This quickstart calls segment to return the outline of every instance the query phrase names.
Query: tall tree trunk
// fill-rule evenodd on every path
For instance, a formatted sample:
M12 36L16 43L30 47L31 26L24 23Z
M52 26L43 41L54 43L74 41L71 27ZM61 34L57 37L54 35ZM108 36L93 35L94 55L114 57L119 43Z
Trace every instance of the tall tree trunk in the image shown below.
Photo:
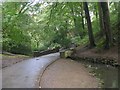
M82 25L83 31L85 27L84 26L84 19L83 12L81 12L82 21Z
M71 12L74 22L75 34L77 33L77 26L76 19L74 15L74 10L73 6L74 5L70 6Z
M112 44L112 38L110 24L110 19L109 14L108 3L106 2L99 2L101 3L101 7L103 12L103 16L104 28L105 32L106 40L105 48L108 49L109 49L111 44Z
M93 34L91 21L89 11L87 2L83 2L84 4L85 15L87 20L88 32L89 37L90 45L91 48L95 46L94 38Z
M100 35L103 36L104 34L104 25L103 18L103 14L101 6L101 4L102 3L98 2L98 7L99 13L99 17L100 29Z
M83 4L81 4L80 7L81 7L81 11L80 14L82 18L82 25L83 31L85 29L84 22L83 10Z
M73 5L69 6L71 10L71 12L73 19L74 23L75 35L79 35L82 40L82 35L80 34L78 30L79 30L78 27L79 29L77 22L77 20L74 14L75 10Z

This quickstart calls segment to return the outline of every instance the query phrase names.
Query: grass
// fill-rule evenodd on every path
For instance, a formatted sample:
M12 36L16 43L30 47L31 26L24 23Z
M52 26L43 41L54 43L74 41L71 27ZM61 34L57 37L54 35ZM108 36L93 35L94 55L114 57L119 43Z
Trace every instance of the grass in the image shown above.
M0 55L1 59L2 57L5 58L3 57L10 58L14 58L12 59L17 58L29 58L31 56L21 55L17 54L13 55L1 54Z

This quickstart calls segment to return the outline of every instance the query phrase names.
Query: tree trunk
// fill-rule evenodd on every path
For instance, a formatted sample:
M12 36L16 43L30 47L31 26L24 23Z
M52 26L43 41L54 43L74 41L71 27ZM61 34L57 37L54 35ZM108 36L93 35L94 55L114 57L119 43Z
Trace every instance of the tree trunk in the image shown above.
M76 19L74 15L74 10L73 5L70 7L72 15L74 21L75 33L76 35L77 33L77 26Z
M99 13L99 17L100 29L100 35L103 36L104 34L104 28L103 15L101 5L100 1L99 3L98 1L98 7Z
M84 28L84 19L83 12L81 12L82 22L82 26L84 31L85 26Z
M83 4L81 4L80 7L81 7L81 11L80 14L82 18L82 27L84 31L85 28L84 23L84 19L83 10L84 6L83 8Z
M110 22L109 11L107 2L99 2L101 3L101 7L103 12L103 16L104 28L105 32L106 40L105 48L108 49L109 49L111 44L112 44L112 37L111 33Z
M90 45L91 48L95 46L94 38L93 34L91 21L89 11L87 2L83 2L84 4L85 15L87 20L88 32L89 37Z
M74 23L74 26L75 32L74 32L77 37L79 35L82 40L83 37L81 33L79 33L78 29L79 31L79 26L77 22L78 20L75 16L74 14L75 10L73 5L71 5L70 7L69 5L73 19Z

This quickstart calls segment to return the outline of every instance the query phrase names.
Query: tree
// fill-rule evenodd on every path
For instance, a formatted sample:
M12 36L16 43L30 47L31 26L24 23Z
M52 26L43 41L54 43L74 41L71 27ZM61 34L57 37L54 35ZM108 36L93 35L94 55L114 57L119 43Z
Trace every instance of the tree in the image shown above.
M99 3L98 1L98 5L99 17L100 29L100 33L102 37L104 33L104 28L103 15L101 5L100 1Z
M3 16L2 20L3 28L3 50L6 51L14 53L27 54L31 52L31 43L29 34L27 33L28 25L31 21L32 23L32 21L28 14L20 12L22 13L19 13L19 11L21 11L21 8L22 6L27 4L28 3L20 2L13 2L7 3L9 2L4 2L2 8L2 12ZM23 8L22 10L23 11Z
M95 46L94 38L93 34L91 21L89 11L87 2L83 2L84 4L85 15L87 20L88 32L89 37L90 45L91 48Z
M82 18L82 28L85 29L84 22L83 10L83 8L80 13ZM81 8L83 7L82 5Z
M69 4L71 11L71 12L74 22L75 30L77 31L78 30L77 25L77 21L75 15L74 11L75 13L74 9L74 5L72 3L70 6Z
M84 45L88 44L89 41L90 43L90 47L94 47L95 46L94 35L96 36L95 40L97 41L95 45L102 46L103 46L104 40L106 40L105 47L109 47L110 45L111 36L115 38L113 39L116 40L116 32L117 34L116 26L119 22L116 21L118 20L116 12L118 13L118 8L119 4L110 3L110 7L107 6L107 4L99 3L89 3L89 6L87 2L73 2L54 2L56 3L50 2L41 2L37 3L27 2L11 2L9 3L5 2L3 3L2 4L2 16L3 38L2 43L3 41L3 50L15 52L19 53L23 51L17 49L22 49L25 51L28 51L23 49L33 50L44 50L48 48L52 48L58 46L65 47L69 47L71 43L74 43L78 45ZM112 33L113 35L109 34L111 33L110 24L109 18L111 19ZM97 17L99 13L99 16L100 26L98 26L98 19ZM103 31L103 35L100 34L99 29L100 28L102 33ZM109 7L110 11L109 13L108 9ZM110 17L109 15L110 12Z
M100 2L100 3L102 10L102 14L103 14L102 18L104 25L104 30L106 39L105 48L108 49L109 49L111 44L112 44L112 37L111 32L110 19L109 13L108 4L107 2Z

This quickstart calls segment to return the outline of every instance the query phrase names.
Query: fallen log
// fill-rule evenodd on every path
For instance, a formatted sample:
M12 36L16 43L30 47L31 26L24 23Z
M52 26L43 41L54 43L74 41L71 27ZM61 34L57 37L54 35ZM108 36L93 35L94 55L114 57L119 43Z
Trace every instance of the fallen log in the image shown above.
M54 48L56 49L42 51L34 51L33 54L34 57L39 57L40 56L49 54L59 52L59 48Z

